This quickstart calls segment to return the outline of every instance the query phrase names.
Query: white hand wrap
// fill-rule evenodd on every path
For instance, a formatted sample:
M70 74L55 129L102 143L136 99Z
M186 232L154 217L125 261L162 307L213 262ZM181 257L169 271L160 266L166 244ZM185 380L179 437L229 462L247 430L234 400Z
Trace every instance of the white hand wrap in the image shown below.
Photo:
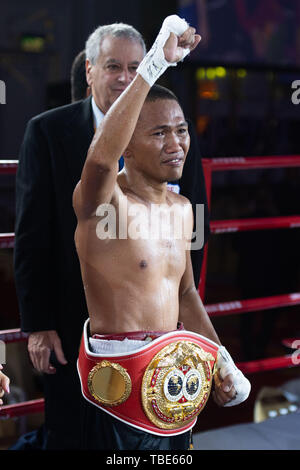
M220 346L218 350L217 360L216 365L220 376L223 380L227 375L232 374L233 376L233 384L236 391L236 396L229 402L223 406L234 406L239 404L246 400L248 397L251 389L251 385L249 381L243 374L236 366L233 361L230 355L224 346Z
M142 61L137 69L137 74L138 72L151 87L169 66L176 66L178 63L169 63L165 58L163 48L171 32L172 32L178 36L180 36L187 30L189 26L187 22L176 15L172 15L167 17L164 21L160 31L152 47ZM184 49L181 61L191 51L188 49Z

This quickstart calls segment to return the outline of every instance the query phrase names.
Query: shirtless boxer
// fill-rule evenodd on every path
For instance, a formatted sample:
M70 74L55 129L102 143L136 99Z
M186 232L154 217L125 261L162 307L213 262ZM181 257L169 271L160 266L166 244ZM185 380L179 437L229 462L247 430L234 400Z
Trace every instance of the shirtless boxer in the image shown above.
M177 330L178 322L182 322L185 329L207 338L218 349L217 364L221 379L215 379L215 401L220 405L235 404L247 398L250 389L248 380L236 368L230 356L221 344L206 312L194 284L190 255L187 245L192 233L192 209L187 199L167 190L167 182L180 179L189 144L188 126L176 97L167 90L153 85L157 79L169 65L174 65L198 45L201 37L180 18L173 16L166 19L156 42L138 68L136 77L108 111L90 146L81 179L74 192L73 203L78 221L75 237L89 313L89 328L85 327L85 335L109 339L126 332L147 332L158 331L166 334ZM126 237L121 236L118 227L126 219L128 228L134 219L134 210L137 205L144 208L144 219L151 220L150 212L153 206L162 207L171 212L175 204L178 209L179 219L185 228L182 237L130 237L129 228ZM100 232L101 223L104 219L103 209L115 208L117 226L116 235L109 227L106 239ZM92 351L85 342L86 350L78 360L83 389L86 384L81 359ZM118 174L118 158L124 155L125 167ZM174 233L174 225L178 219L170 217L170 234ZM151 434L164 435L164 431L156 431L149 427ZM154 224L159 224L168 217L156 218ZM112 407L105 411L110 414L117 409ZM135 427L147 430L147 424ZM168 448L180 448L173 442ZM94 360L93 351L89 357ZM179 375L174 378L181 380Z

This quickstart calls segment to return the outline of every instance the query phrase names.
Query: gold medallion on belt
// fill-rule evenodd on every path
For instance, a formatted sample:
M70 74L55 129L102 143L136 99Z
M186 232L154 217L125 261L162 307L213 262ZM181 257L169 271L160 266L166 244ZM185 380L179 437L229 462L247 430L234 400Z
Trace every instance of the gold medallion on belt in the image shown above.
M97 364L96 364L90 372L88 378L88 388L92 396L102 405L116 406L127 400L131 392L132 385L130 377L126 370L117 363L113 363L109 361L104 360Z
M142 402L144 411L150 421L158 427L164 429L175 429L185 425L192 421L203 409L208 399L210 393L212 381L212 371L210 361L216 360L211 353L207 352L201 347L194 343L189 341L179 341L170 344L165 347L158 353L154 357L148 366L144 374L142 384Z

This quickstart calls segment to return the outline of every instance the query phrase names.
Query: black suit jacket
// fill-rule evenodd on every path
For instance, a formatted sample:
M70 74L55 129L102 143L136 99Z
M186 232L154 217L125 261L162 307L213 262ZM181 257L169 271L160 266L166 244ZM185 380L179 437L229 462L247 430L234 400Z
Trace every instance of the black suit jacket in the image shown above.
M72 196L75 186L79 180L88 149L94 133L91 98L82 101L48 111L30 120L27 126L19 157L19 163L16 180L16 216L14 262L16 287L21 317L21 327L23 331L38 331L55 329L61 338L67 358L76 358L83 324L88 315L81 278L79 263L74 242L74 234L77 222L72 205ZM207 203L201 161L195 134L192 128L191 133L191 146L180 183L181 193L188 197L192 203ZM201 259L201 252L192 252L196 284L199 280ZM206 217L206 240L208 235L208 217Z

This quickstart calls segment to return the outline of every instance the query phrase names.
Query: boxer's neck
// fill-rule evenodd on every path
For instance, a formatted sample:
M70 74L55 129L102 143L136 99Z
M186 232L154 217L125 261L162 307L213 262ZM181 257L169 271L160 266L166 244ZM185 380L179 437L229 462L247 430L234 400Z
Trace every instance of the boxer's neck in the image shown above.
M167 202L167 182L160 182L138 172L132 171L128 172L125 168L119 174L118 181L121 188L125 194L129 193L134 195L142 201L147 204L163 204Z

